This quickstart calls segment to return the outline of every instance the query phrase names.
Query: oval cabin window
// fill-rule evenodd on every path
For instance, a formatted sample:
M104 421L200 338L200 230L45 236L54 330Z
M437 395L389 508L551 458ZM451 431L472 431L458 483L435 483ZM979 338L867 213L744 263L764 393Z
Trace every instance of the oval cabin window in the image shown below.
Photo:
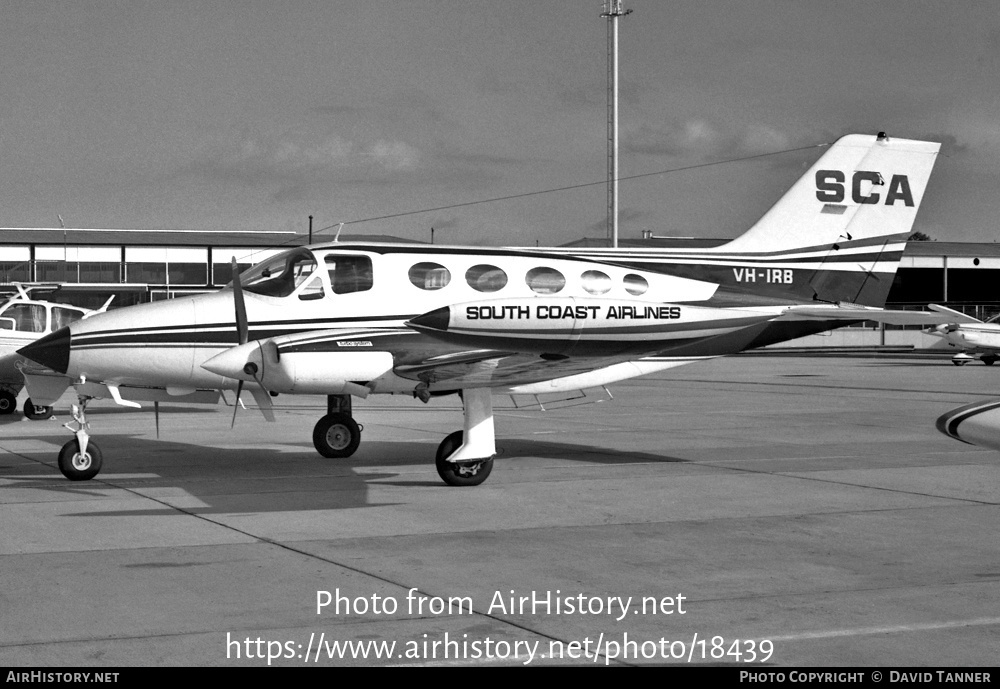
M479 292L490 293L498 291L505 287L508 279L506 273L500 268L492 265L484 264L480 264L472 267L466 272L466 281L472 288Z
M411 267L408 273L409 281L417 287L424 290L435 290L440 289L446 286L450 283L451 277L450 271L442 265L431 262L421 262Z
M642 276L635 274L629 274L625 276L624 281L625 288L628 293L632 295L640 295L645 293L648 289L648 282Z
M612 284L611 278L606 274L600 271L590 270L583 273L581 277L584 290L593 295L603 295L610 291Z
M530 289L535 292L541 294L552 294L557 293L563 289L566 283L565 277L558 271L554 269L546 267L538 267L530 270L526 276L526 282Z

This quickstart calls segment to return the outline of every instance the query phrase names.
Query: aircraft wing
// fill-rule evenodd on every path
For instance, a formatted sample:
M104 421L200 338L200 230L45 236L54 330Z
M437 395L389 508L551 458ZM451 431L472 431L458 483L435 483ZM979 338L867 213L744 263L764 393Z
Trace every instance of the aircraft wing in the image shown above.
M638 358L635 354L601 357L569 357L553 360L543 358L536 354L481 350L472 350L465 352L455 352L454 357L433 356L418 362L403 363L396 366L393 371L401 377L432 384L452 386L456 388L477 387L509 387L530 384L589 372Z
M312 331L251 342L231 349L202 364L208 370L234 379L255 380L268 390L294 394L329 394L339 387L362 396L373 390L378 391L400 385L392 377L413 381L414 388L422 383L436 390L451 390L463 388L506 387L535 383L592 371L657 353L661 343L652 343L640 352L633 348L600 356L568 356L444 342L428 334L406 329ZM245 373L250 362L255 370L252 377Z

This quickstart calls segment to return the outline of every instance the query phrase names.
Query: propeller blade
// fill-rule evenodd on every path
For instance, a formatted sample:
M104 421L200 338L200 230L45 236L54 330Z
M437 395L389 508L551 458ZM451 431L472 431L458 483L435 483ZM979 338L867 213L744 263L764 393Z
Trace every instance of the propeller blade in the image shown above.
M236 399L234 405L234 412L231 424L231 429L234 428L236 415L239 407L240 401L240 397L243 387L244 381L239 379L236 395Z
M237 331L239 344L245 344L248 340L248 322L245 303L236 258L232 257L232 266L234 299Z

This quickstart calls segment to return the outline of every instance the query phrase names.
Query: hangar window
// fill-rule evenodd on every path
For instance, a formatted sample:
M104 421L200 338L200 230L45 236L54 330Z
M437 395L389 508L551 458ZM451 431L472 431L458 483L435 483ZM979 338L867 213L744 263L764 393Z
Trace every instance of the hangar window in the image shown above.
M492 265L484 264L480 264L472 267L466 272L466 281L472 288L480 292L490 293L498 291L506 286L508 279L506 273L500 268Z
M334 255L326 255L325 260L333 292L337 294L342 294L372 290L373 282L372 260L367 256L353 255Z
M627 292L632 295L640 295L645 293L648 289L648 282L642 276L635 274L627 274L624 279L624 284Z
M602 295L610 291L612 284L611 278L606 274L600 271L590 270L582 274L582 281L584 289L589 293L595 295Z
M554 269L546 267L532 268L527 274L526 279L527 285L535 292L541 294L551 294L556 293L562 290L566 283L565 277L558 271Z
M408 273L409 280L414 285L423 290L435 290L440 289L446 286L450 283L451 277L450 271L442 265L431 262L421 262L412 266Z

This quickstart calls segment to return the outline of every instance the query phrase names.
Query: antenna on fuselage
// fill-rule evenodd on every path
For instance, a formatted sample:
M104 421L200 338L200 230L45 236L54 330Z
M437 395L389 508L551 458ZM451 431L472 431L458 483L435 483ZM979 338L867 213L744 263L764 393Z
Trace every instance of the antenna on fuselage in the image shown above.
M342 230L345 224L344 222L340 222L337 231L333 240L335 244L339 241L339 237Z

